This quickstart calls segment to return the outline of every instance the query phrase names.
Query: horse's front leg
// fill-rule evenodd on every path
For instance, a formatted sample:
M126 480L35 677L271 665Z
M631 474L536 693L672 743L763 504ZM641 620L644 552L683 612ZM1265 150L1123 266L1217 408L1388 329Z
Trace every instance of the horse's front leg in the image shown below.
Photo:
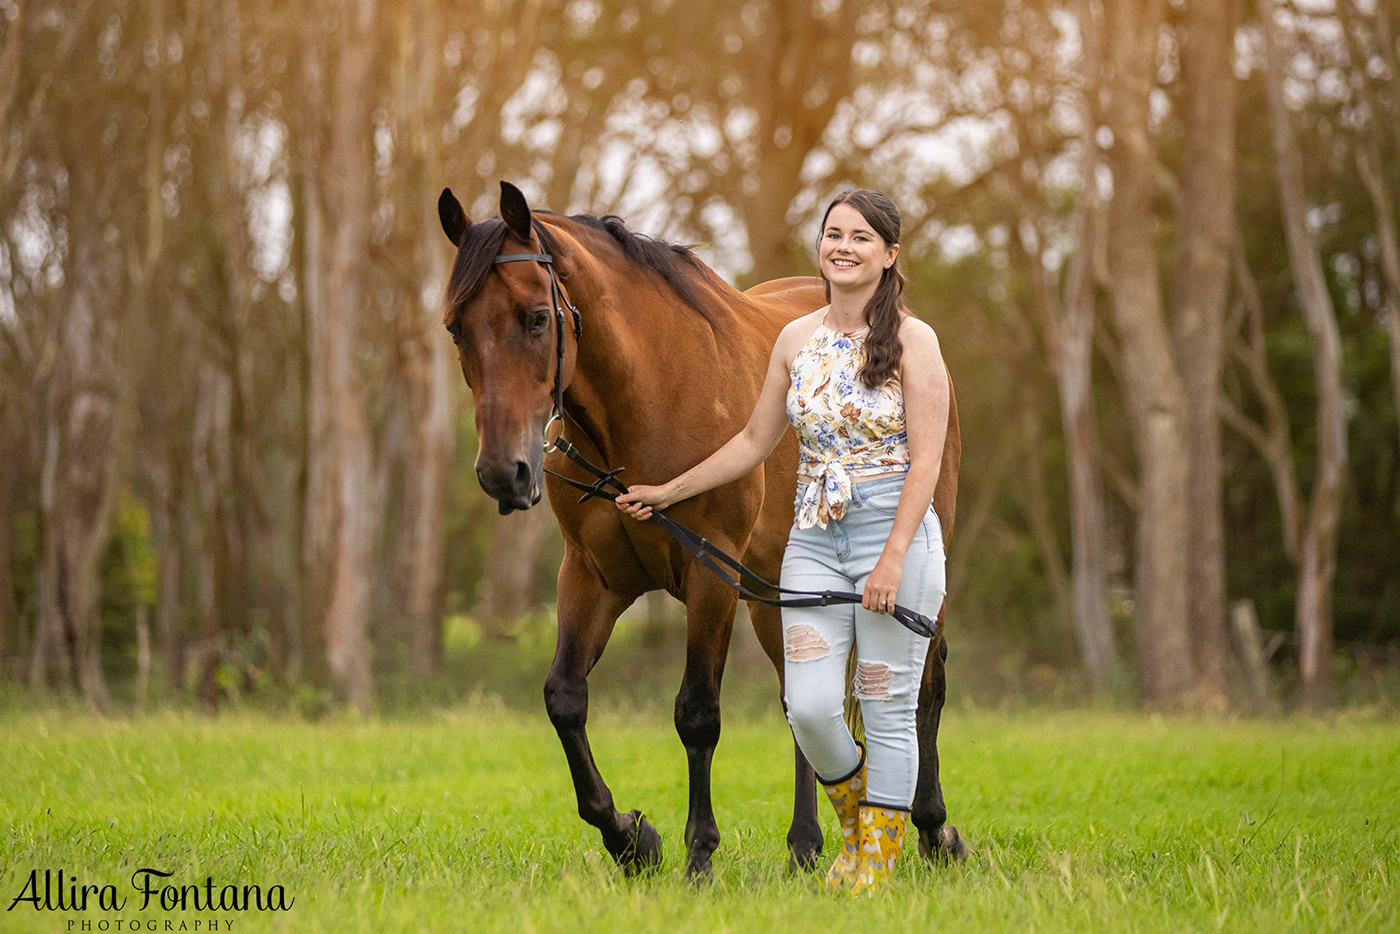
M937 736L946 695L946 642L941 638L931 647L927 657L917 713L917 729L920 755L918 779L912 811L912 820L918 830L920 853L927 858L941 862L966 860L968 848L955 827L947 823L947 811L940 783ZM943 615L940 611L939 624L942 630Z
M689 804L685 838L687 849L687 872L692 878L707 877L711 872L711 856L720 844L720 834L712 808L711 769L713 754L719 738L721 725L719 695L737 601L737 595L718 579L696 567L686 583L687 629L687 652L685 672L675 705L675 726L688 756Z
M604 649L616 619L629 603L605 587L586 559L568 546L559 574L558 599L558 638L556 652L544 689L547 711L563 746L575 788L580 817L600 831L606 850L629 876L660 864L662 853L661 837L638 809L623 814L615 808L612 795L594 763L586 731L588 708L587 674Z

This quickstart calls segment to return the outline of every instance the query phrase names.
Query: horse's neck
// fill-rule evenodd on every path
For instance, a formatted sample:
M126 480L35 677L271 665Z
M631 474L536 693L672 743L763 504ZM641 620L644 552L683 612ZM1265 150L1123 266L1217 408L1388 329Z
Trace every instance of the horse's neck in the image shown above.
M741 293L717 283L707 283L698 290L712 317L708 320L651 275L620 255L591 254L572 265L568 288L583 317L575 369L566 396L566 412L606 457L624 456L637 446L652 447L660 440L685 432L710 428L716 421L714 400L718 401L724 430L742 426L757 397L772 337L756 319ZM668 402L679 385L697 403L677 406Z

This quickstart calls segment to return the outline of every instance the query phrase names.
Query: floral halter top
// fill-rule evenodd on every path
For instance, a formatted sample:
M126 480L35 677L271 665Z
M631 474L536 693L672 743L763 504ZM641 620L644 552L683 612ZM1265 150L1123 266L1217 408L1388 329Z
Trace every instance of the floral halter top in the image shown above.
M799 484L803 494L795 518L799 530L842 518L851 495L852 480L909 471L910 466L902 385L898 374L878 389L867 389L857 376L864 361L864 343L868 328L849 335L828 328L823 321L792 361L786 411L797 435L800 449Z

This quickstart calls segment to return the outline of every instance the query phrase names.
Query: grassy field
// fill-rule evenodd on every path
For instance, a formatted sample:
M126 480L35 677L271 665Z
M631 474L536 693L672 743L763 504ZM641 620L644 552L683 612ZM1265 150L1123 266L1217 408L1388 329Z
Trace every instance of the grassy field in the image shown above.
M1218 931L1400 930L1400 724L1381 716L1349 712L1329 721L1206 722L1119 713L947 711L942 754L950 813L976 851L965 867L939 868L906 858L886 894L860 903L831 898L813 877L786 878L783 836L790 811L790 740L776 711L729 718L714 764L716 810L724 836L712 883L696 890L680 874L685 798L684 756L665 712L598 709L591 724L596 756L621 808L641 807L660 829L668 849L664 869L642 880L624 880L606 859L595 833L577 818L562 754L543 714L517 711L487 697L439 713L364 721L338 716L318 723L251 713L207 717L173 713L109 721L56 712L0 713L1 908L9 907L37 869L41 896L45 869L94 885L111 884L127 902L121 911L36 911L28 901L0 913L2 931L119 930L183 929L249 931L740 931L875 930ZM131 874L144 866L172 873L171 884L282 885L294 904L282 912L141 909ZM830 841L835 823L822 803Z

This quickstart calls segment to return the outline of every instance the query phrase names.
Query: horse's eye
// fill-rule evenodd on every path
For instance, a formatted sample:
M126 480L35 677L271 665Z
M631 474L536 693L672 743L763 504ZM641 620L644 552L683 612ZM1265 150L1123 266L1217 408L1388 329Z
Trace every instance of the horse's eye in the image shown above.
M532 335L540 335L546 328L549 321L549 314L547 310L541 309L536 309L530 313L529 320L529 330Z

